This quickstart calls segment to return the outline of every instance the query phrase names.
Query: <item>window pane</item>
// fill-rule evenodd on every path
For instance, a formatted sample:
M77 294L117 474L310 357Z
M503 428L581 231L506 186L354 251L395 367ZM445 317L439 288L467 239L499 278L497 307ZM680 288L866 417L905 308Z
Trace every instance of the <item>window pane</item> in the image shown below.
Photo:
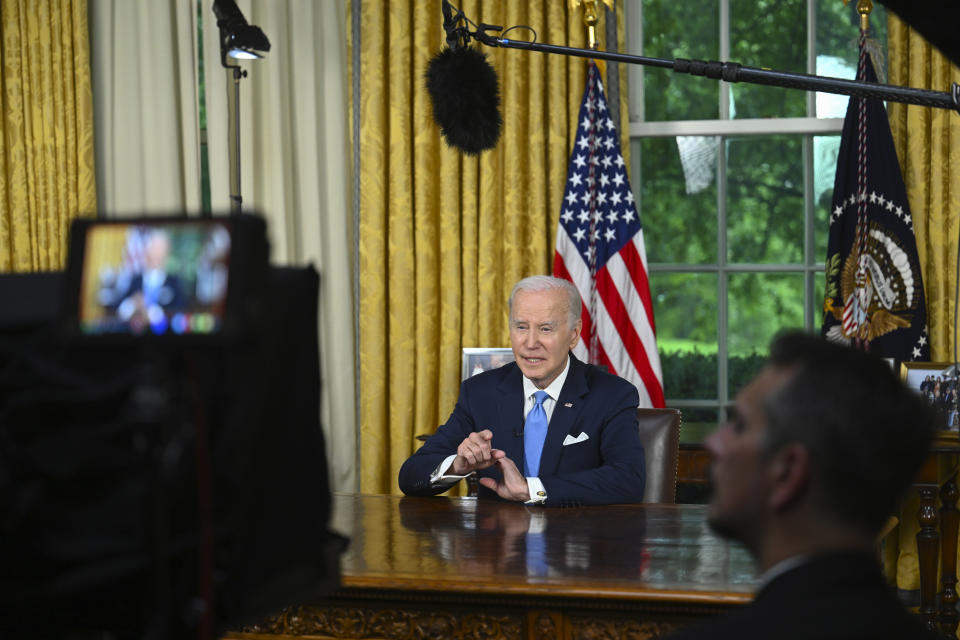
M664 392L666 397L674 399L716 399L718 386L716 357L718 341L717 324L717 276L713 273L673 273L651 272L650 277L658 344L664 378Z
M751 67L798 73L806 73L806 0L730 0L730 60ZM731 95L731 118L798 117L806 116L806 93L799 90L745 83L731 83L730 87Z
M673 60L679 58L717 60L719 48L718 4L716 0L644 0L643 5L643 56ZM708 78L676 74L672 70L646 66L643 74L645 121L715 119L719 116L719 81Z
M729 277L729 314L727 377L730 400L757 374L766 362L770 341L776 333L782 329L803 328L803 274L737 273Z
M769 344L769 340L764 345L757 345L756 350L748 354L731 354L728 359L728 380L729 400L733 400L737 394L741 390L759 373L766 361L767 357Z
M650 262L699 264L716 262L717 223L716 206L716 182L713 174L702 180L688 184L675 138L645 138L632 140L632 156L633 174L630 179L638 198L638 207L643 223L647 255ZM708 160L698 165L699 170L713 170Z
M833 192L840 141L840 136L836 135L829 136L814 136L813 141L814 156L813 160L814 182L814 231L815 245L814 262L821 262L826 260L829 225L829 213L831 209Z
M766 357L770 340L779 330L804 327L804 291L802 274L754 273L733 273L728 278L728 344L729 354L728 363L729 387L731 397L758 372Z
M736 138L728 139L726 146L728 156L727 183L727 236L729 261L735 263L803 263L804 227L802 141L801 136L773 136Z
M856 10L856 2L851 2L845 6L839 2L816 2L815 6L817 26L816 37L816 75L847 79L855 79L858 57L859 15ZM822 93L816 93L816 117L844 117L849 97L843 95ZM882 50L886 51L886 9L875 2L870 17L871 30L868 36L878 40Z
M695 348L686 350L677 347L672 339L664 342L658 337L658 346L661 357L661 365L664 376L664 395L673 401L692 400L709 400L716 399L718 394L717 375L717 355L716 344L709 352Z

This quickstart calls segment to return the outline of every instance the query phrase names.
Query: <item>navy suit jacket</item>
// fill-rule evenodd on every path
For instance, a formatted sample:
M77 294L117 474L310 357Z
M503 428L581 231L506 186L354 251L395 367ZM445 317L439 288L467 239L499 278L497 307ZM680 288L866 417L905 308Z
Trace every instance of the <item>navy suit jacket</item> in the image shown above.
M820 555L774 578L758 592L753 602L730 614L667 636L663 640L766 640L773 638L785 640L935 640L937 636L924 630L919 616L910 613L901 605L892 588L887 585L874 554L858 552L837 552Z
M632 384L597 367L582 363L570 353L570 368L551 417L541 457L539 477L546 489L548 506L562 505L634 503L642 501L645 477L644 454L637 427L638 392ZM440 493L446 488L432 488L428 477L446 457L457 452L457 448L470 432L489 429L493 432L492 447L503 450L521 471L524 459L523 416L524 403L522 374L515 362L471 377L462 383L457 403L449 419L401 466L398 485L405 494L422 496ZM497 465L481 471L477 475L503 479ZM495 493L480 485L479 496L497 497ZM562 445L568 435L582 440L574 444Z

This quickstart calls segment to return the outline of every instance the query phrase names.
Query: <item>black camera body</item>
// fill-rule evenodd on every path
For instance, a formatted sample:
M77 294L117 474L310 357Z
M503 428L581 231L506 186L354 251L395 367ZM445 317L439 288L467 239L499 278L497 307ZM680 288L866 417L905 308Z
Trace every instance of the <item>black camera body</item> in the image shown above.
M64 637L94 633L114 637L212 637L336 588L339 581L339 555L346 541L328 528L331 498L320 412L320 376L317 325L319 277L313 268L269 267L265 223L254 215L217 218L136 218L76 221L72 229L68 267L63 274L0 275L0 306L19 310L0 319L0 629L0 637Z

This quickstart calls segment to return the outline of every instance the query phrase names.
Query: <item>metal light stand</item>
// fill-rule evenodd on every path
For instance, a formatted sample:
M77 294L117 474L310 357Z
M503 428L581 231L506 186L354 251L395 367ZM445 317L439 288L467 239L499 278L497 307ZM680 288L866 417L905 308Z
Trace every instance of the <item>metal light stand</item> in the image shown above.
M240 80L248 74L237 64L227 64L227 50L225 45L227 34L223 20L218 20L218 25L220 32L221 56L221 62L227 73L228 134L228 157L230 168L230 206L231 214L240 214L242 206L240 162L240 125L239 112L240 108L239 93Z
M240 214L242 205L240 165L240 147L239 90L240 80L247 75L246 71L241 69L238 65L228 65L224 63L227 68L228 116L228 153L230 168L230 206L231 214ZM232 78L232 100L231 95L231 76Z

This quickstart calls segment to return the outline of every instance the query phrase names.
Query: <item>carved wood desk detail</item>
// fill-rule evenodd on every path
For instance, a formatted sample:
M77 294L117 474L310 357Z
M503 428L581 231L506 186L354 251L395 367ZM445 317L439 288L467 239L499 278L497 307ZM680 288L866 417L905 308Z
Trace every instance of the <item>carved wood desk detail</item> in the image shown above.
M332 526L352 539L341 561L341 589L327 598L288 609L263 622L229 634L229 638L274 638L278 637L418 639L423 638L655 638L687 622L722 613L750 601L755 584L754 565L742 548L718 538L705 526L705 506L628 505L569 509L545 509L471 498L414 498L337 494Z
M929 629L936 630L938 623L941 630L950 637L955 637L958 621L956 605L958 599L956 569L958 530L960 526L960 512L956 509L959 496L956 480L957 472L955 464L941 485L940 475L941 459L949 456L954 457L960 453L960 441L955 437L941 436L935 441L932 454L925 464L914 486L919 496L917 547L920 582L920 613ZM940 556L941 600L939 611L936 607L938 556ZM936 507L938 492L941 505L939 512Z

